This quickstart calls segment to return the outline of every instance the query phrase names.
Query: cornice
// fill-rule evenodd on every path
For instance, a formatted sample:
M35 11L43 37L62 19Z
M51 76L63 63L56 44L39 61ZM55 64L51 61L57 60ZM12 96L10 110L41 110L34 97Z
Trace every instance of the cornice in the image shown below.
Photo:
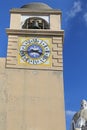
M23 34L24 35L30 34L34 34L38 35L36 34L41 35L43 35L54 36L52 35L57 36L61 36L62 35L63 37L64 33L64 30L55 31L51 30L47 30L46 28L46 30L42 30L41 28L41 30L35 29L11 29L7 28L6 30L7 34L21 35Z
M33 10L27 9L23 9L21 8L17 9L19 8L14 8L10 10L10 13L18 13L23 14L27 13L31 14L29 13L34 14L38 14L36 13L41 14L62 14L61 10L52 10L54 9L46 10L37 10L31 9Z
M51 30L40 30L36 29L38 30L32 29L28 30L30 29L13 29L7 28L6 31L7 34L10 35L19 35L28 36L32 36L33 35L37 37L38 36L49 36L47 37L51 36L55 36L53 37L57 36L62 37L62 41L64 41L64 30L55 31Z

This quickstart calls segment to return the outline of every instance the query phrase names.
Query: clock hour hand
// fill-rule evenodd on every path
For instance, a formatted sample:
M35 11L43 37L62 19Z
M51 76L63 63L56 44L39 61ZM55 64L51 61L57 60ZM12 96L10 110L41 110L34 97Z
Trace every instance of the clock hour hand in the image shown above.
M27 52L31 53L35 53L34 52L39 54L40 55L44 54L38 50L35 50L31 49L31 50Z

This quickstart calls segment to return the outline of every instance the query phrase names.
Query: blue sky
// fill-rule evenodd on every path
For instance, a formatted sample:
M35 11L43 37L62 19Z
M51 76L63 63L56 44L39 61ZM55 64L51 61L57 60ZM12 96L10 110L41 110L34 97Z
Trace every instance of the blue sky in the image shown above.
M62 10L62 29L66 30L65 31L64 46L63 52L64 62L64 83L65 101L66 121L67 130L69 130L70 126L71 119L74 113L79 110L80 106L80 101L83 99L87 99L87 0L53 0L55 1L49 0L40 0L42 1L34 0L35 1L29 0L9 0L7 1L3 0L0 5L0 18L1 16L0 23L0 57L6 57L7 45L7 36L5 31L6 30L4 29L9 27L10 17L9 10L12 8L20 8L22 5L33 2L43 2L47 4L53 8Z

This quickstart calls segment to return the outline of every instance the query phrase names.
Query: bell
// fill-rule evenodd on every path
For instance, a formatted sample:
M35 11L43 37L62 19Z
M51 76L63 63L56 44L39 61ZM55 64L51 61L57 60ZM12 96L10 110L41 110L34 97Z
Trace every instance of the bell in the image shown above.
M38 22L35 20L33 23L32 28L35 29L40 29Z

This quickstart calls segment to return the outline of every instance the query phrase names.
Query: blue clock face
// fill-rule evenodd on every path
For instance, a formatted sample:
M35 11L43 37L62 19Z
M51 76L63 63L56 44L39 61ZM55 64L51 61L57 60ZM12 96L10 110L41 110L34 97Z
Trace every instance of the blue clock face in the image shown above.
M30 45L28 48L28 55L32 58L37 58L41 57L42 53L43 55L43 50L42 49L39 45L33 44L34 45Z
M30 39L26 41L24 41L20 47L20 51L19 49L21 58L24 62L28 62L26 63L36 65L42 64L46 62L50 56L50 49L48 45L45 41L42 40L37 38L32 38L34 39Z

